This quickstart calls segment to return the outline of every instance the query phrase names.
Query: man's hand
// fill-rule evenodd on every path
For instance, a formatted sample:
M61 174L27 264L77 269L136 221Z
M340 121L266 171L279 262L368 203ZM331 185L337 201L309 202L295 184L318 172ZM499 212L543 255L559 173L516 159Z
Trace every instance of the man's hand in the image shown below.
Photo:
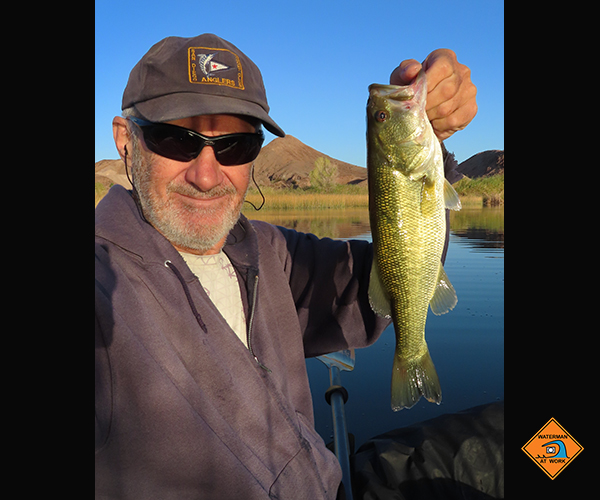
M407 85L412 82L422 67L425 69L428 90L426 108L428 117L432 124L434 132L440 141L447 139L456 132L463 129L470 123L477 113L476 94L477 90L470 78L470 69L457 61L456 54L448 49L438 49L429 54L422 64L413 59L405 60L390 75L390 85Z

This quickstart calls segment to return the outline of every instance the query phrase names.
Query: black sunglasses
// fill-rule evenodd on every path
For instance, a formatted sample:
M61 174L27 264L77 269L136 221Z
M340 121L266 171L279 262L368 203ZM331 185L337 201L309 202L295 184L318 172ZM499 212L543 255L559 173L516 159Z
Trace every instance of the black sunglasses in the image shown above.
M149 150L163 157L182 162L188 162L196 158L205 146L211 146L218 162L224 166L232 166L245 164L255 160L259 153L265 136L262 131L255 133L236 133L212 137L208 137L189 129L169 124L152 122L134 117L126 117L141 128L145 143Z

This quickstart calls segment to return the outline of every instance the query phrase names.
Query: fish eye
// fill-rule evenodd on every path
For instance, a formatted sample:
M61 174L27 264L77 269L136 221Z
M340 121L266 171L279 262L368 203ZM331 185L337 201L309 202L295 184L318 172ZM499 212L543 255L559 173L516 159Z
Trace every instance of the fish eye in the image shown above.
M388 117L388 113L387 112L383 110L378 110L380 111L376 111L374 116L375 118L378 122L384 122L386 121Z

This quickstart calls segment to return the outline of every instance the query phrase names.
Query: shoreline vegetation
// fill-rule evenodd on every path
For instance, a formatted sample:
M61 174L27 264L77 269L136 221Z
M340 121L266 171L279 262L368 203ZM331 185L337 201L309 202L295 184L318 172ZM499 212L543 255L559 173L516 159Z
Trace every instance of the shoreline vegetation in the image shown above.
M475 178L471 179L465 176L459 181L453 185L459 196L463 205L472 206L478 205L483 206L504 206L504 173L493 175L494 176Z
M260 187L266 199L264 210L300 210L333 209L368 208L368 190L366 185L336 185L327 189L305 188L286 188ZM453 185L459 195L463 206L473 208L488 206L504 206L504 173L493 176L473 179L465 177ZM101 200L108 191L109 187L97 182L95 186L95 206ZM263 201L256 187L251 187L246 199L258 206ZM249 205L244 203L244 212L254 209Z
M368 207L368 190L364 187L349 185L337 185L327 190L308 188L280 188L264 187L260 188L265 198L264 210L302 210L359 208ZM263 201L256 187L251 187L246 197L248 201L258 206ZM246 209L254 210L249 205L245 204Z
M311 188L280 188L260 187L266 199L264 210L300 210L368 208L368 191L367 186L345 185L336 185L327 190ZM472 179L465 177L453 185L459 195L463 207L476 208L486 206L504 206L504 173L489 177ZM256 188L252 186L247 195L247 200L258 206L263 201ZM243 211L253 210L251 206L245 203Z

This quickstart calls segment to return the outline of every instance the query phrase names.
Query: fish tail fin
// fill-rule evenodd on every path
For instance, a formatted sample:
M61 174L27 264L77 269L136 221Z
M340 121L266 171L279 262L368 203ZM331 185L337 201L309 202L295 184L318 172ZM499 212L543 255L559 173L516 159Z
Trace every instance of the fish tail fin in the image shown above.
M408 360L395 354L394 360L391 387L391 406L393 411L398 411L404 408L410 408L415 405L422 395L429 401L440 404L441 400L441 389L438 377L428 349L421 358Z

